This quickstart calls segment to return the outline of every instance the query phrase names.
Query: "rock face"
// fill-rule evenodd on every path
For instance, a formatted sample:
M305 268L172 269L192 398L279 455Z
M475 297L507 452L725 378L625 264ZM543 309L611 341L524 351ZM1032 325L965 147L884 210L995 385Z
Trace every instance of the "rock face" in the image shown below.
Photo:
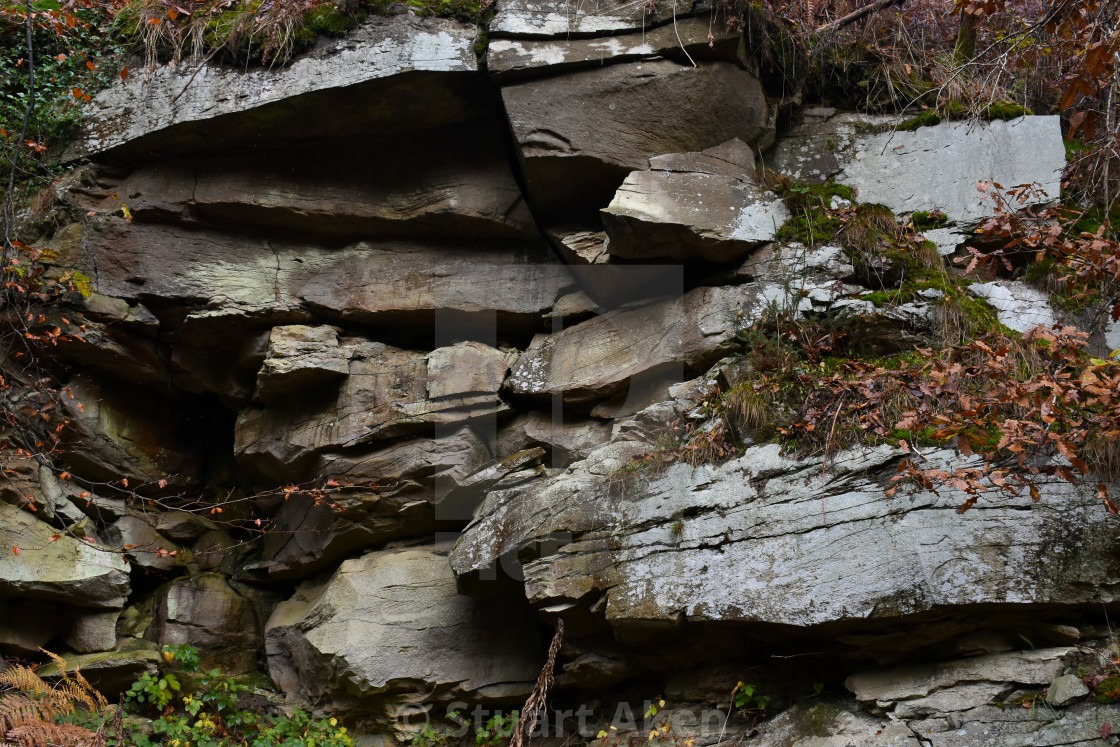
M635 384L656 388L660 377L669 382L679 381L689 373L705 367L729 352L732 339L740 324L744 309L751 309L756 301L752 289L727 288L721 289L702 288L692 291L680 298L637 309L614 311L566 329L556 335L537 337L514 367L509 382L509 390L513 395L539 398L560 397L566 405L580 405L626 392L641 396Z
M990 202L981 202L981 194L973 189L980 181L995 182L1007 186L1038 183L1048 196L1060 195L1060 179L1066 160L1056 135L1060 128L1057 118L1041 116L983 123L952 122L906 131L889 129L899 120L884 117L872 118L856 115L835 115L828 109L817 116L809 116L778 143L766 164L777 171L814 183L832 179L854 187L861 202L883 203L897 213L941 209L952 222L969 223L993 214Z
M468 343L423 354L396 349L377 342L353 341L344 344L349 370L337 394L319 402L291 400L276 408L252 409L240 414L235 431L235 453L245 462L264 472L293 473L319 453L353 447L419 433L429 426L445 426L509 411L497 394L510 364L507 355L479 343Z
M889 443L809 454L781 449L788 437L715 415L771 365L801 381L836 364L837 339L867 359L929 345L948 301L989 304L1015 330L1048 320L1045 294L1004 278L963 288L874 278L846 231L789 242L806 212L788 209L764 184L804 196L804 187L755 175L756 162L809 182L836 180L900 213L940 207L950 218L914 259L932 266L970 240L977 217L975 181L1040 182L1054 194L1063 149L1055 117L887 133L888 120L768 100L755 42L702 4L498 0L487 26L417 15L400 4L276 69L162 67L132 74L96 97L70 173L32 243L84 291L31 317L33 334L72 336L47 350L66 396L39 414L62 438L54 466L0 443L0 654L32 657L56 649L111 694L162 665L161 645L194 644L206 663L256 679L266 669L287 702L339 718L363 744L451 744L449 710L459 710L477 726L522 705L541 671L553 627L566 626L553 668L548 743L593 740L603 722L615 726L595 747L755 745L1105 745L1112 668L1106 621L1118 611L1120 534L1092 487L1043 482L1043 500L984 500L960 516L961 493L901 489L887 496L902 455ZM773 355L772 324L791 340L811 322L829 326L812 363ZM967 464L946 445L923 456L946 469Z
M826 471L819 461L782 458L778 445L757 446L720 468L676 466L625 489L623 467L650 447L621 441L600 448L575 467L550 479L491 494L452 554L452 566L461 577L494 576L504 560L550 540L555 549L523 565L525 595L539 607L603 598L606 621L620 634L649 625L675 626L684 621L739 621L805 626L915 614L930 610L977 607L993 603L1076 604L1116 600L1118 578L1109 569L1117 532L1095 509L1093 495L1060 485L1047 486L1062 508L1019 516L1019 502L957 515L963 496L920 493L884 498L873 477L878 472L891 474L897 453L889 448L835 455ZM1074 547L1080 560L1074 567L1055 563Z
M414 704L414 695L429 703L454 701L468 691L483 693L496 700L514 700L527 694L542 661L532 620L516 608L458 596L446 558L425 549L373 553L345 562L324 586L305 585L274 612L267 625L267 647L270 676L284 689L318 701L330 697L337 706L387 724Z

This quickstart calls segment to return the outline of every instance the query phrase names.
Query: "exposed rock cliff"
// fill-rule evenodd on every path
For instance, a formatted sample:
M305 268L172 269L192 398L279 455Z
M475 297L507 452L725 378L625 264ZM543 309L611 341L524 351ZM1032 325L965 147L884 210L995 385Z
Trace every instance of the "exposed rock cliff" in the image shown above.
M976 181L1039 182L1055 195L1064 159L1057 117L889 132L886 119L812 109L780 133L745 40L696 7L499 1L484 66L474 55L479 29L450 20L380 17L277 70L162 69L134 75L95 98L73 159L86 159L60 191L59 225L43 238L60 265L89 275L92 293L50 313L81 316L85 340L57 347L74 398L62 460L75 479L65 483L30 462L11 472L0 508L0 535L24 552L0 556L1 650L22 656L61 642L103 688L119 688L157 662L157 645L190 642L227 668L266 671L283 694L400 740L452 707L516 708L533 686L555 620L566 621L554 698L611 719L618 705L664 694L681 744L840 745L1108 744L1100 725L1114 714L1069 682L1108 635L1097 615L1120 610L1120 528L1087 487L1047 484L1044 500L992 500L958 516L962 494L906 488L885 496L902 452L889 442L805 455L764 440L704 464L668 463L662 441L681 423L714 428L705 398L752 375L735 360L755 344L746 328L767 317L854 319L866 345L906 350L930 332L944 293L931 288L888 307L874 302L892 268L868 268L829 238L810 249L781 227L806 217L784 203L761 165L811 183L838 181L854 200L887 204L896 214L942 209L946 224L929 235L942 255L957 252L980 217ZM1009 285L973 285L1009 327L1062 317ZM771 693L749 719L727 719L740 679ZM924 454L932 464L959 465L963 458L946 448ZM703 708L723 716L714 727L688 723ZM1049 707L1019 706L1050 687ZM27 495L42 508L36 515L14 507Z

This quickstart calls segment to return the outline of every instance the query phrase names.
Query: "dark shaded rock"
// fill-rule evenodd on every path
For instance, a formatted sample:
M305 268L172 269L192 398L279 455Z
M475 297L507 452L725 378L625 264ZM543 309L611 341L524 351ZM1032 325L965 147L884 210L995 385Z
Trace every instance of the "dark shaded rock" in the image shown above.
M770 131L768 108L759 82L752 74L728 63L718 62L688 68L667 60L613 66L508 86L501 91L517 145L529 196L537 216L546 220L565 212L570 216L605 208L630 171L646 168L650 157L661 153L698 151L737 137L750 145L765 141Z
M344 379L349 374L349 361L346 352L339 347L336 328L325 326L287 325L272 328L270 335L267 356L258 374L256 397L267 405L280 405L288 397L307 394L306 390L320 388L324 385Z

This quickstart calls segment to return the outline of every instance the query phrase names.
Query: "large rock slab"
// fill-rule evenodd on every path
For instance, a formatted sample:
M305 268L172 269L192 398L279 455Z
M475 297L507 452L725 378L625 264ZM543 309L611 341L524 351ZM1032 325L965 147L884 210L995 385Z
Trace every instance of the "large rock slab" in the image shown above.
M819 458L785 458L777 444L749 447L743 456L718 467L670 466L667 470L624 485L627 465L653 447L637 442L618 442L605 445L558 477L490 494L452 554L452 566L467 587L505 564L517 571L516 553L549 540L556 549L526 563L522 570L527 597L541 608L603 598L604 619L621 635L650 625L679 626L682 621L751 622L804 626L891 618L929 611L981 609L995 603L1024 605L1091 604L1116 601L1120 586L1112 561L1120 536L1091 491L1057 483L1044 486L1042 503L1033 505L1029 498L979 504L962 516L955 511L965 496L903 491L885 497L882 485L893 473L897 452L885 446L836 454L825 471ZM953 460L949 451L926 455L937 463Z
M522 609L494 599L482 600L459 596L446 558L424 547L402 551L375 552L345 562L324 585L303 584L294 597L279 605L267 623L266 644L270 677L287 694L331 707L338 713L368 718L376 725L391 726L403 715L416 716L419 704L429 707L454 700L508 702L528 693L543 661L535 623Z
M611 254L631 259L682 260L696 258L725 262L740 258L762 244L773 240L778 228L790 217L788 211L778 195L757 188L754 178L754 153L745 143L736 139L699 153L661 155L651 158L649 170L631 172L602 215Z
M231 336L238 327L308 322L313 312L322 318L377 325L399 332L402 325L431 327L437 315L451 324L482 319L503 332L533 328L571 279L547 246L484 242L425 243L405 242L362 242L335 249L280 239L270 240L209 229L197 230L169 225L126 224L124 220L101 218L85 238L91 255L87 270L101 294L129 300L154 299L186 308L183 330L198 328L193 340L212 347Z
M443 19L420 19L407 15L371 18L348 36L321 45L284 68L247 70L209 65L162 66L146 71L138 71L98 94L87 108L83 135L69 157L97 154L136 159L152 153L199 152L239 146L305 141L333 136L373 136L426 128L458 122L477 111L478 87L471 85L478 69L473 48L479 31L474 26ZM329 108L331 117L320 115Z
M275 514L259 548L262 559L252 569L267 581L305 578L328 569L356 551L396 538L434 532L437 519L463 519L458 516L441 516L438 502L491 457L488 448L468 426L446 437L405 440L366 454L323 454L315 471L320 477L336 480L345 487L330 495L327 503L317 503L308 496L296 495L285 501Z
M910 131L890 130L896 119L846 114L832 116L825 112L825 116L809 117L782 139L765 161L774 170L812 182L822 182L830 178L856 188L859 201L882 203L897 213L941 209L953 223L970 223L994 214L990 201L983 201L974 187L981 181L998 182L1006 187L1037 182L1052 200L1060 196L1060 178L1066 163L1058 116L1031 116L1009 121L973 122L947 122Z
M737 137L752 145L764 140L770 131L769 110L759 82L751 73L725 62L705 63L696 68L662 60L606 67L507 86L501 91L516 143L530 200L539 219L576 211L592 212L606 206L629 172L647 167L649 158L658 154L701 150Z
M520 239L536 237L537 230L512 174L503 124L495 117L434 131L396 134L363 140L359 148L351 142L322 142L284 149L254 150L235 155L160 160L138 169L121 181L103 178L103 188L80 195L79 201L86 209L115 211L125 199L135 220L160 222L172 219L180 222L219 221L274 230L292 230L331 238L463 236Z
M569 38L589 35L642 30L673 17L674 5L670 2L656 2L651 6L615 0L595 0L589 3L572 4L555 0L507 0L501 3L489 26L490 33L496 37L509 36L532 38ZM691 10L691 5L679 8L675 11L682 15Z
M643 28L636 32L584 38L579 33L537 38L496 29L514 25L503 18L504 8L491 23L491 38L487 52L487 71L493 77L503 82L623 62L632 62L657 56L685 63L689 57L696 61L719 60L746 64L743 34L738 30L729 30L724 23L712 23L709 15L680 18L675 26L670 22ZM632 3L618 6L628 9L636 8ZM581 23L589 23L591 19L583 19ZM546 19L541 26L549 27Z
M0 503L0 546L4 551L0 556L0 599L23 598L63 602L72 606L120 609L130 590L127 564L122 556L108 548L85 542L57 530L31 514L6 503Z
M584 406L629 391L633 395L641 382L678 382L713 363L732 349L734 337L746 312L753 310L756 290L749 286L729 288L698 288L680 297L636 308L613 311L575 325L553 335L538 335L514 367L507 386L511 394L538 399L561 398L565 405Z
M288 397L299 394L307 394L308 389L317 389L345 378L349 372L349 360L345 350L338 345L338 328L326 326L288 325L275 327L270 331L267 355L257 376L256 396L268 405L280 404Z
M434 428L509 411L509 407L497 395L511 363L510 355L473 341L443 348L428 353L402 350L378 343L352 338L343 344L348 362L348 373L336 394L317 398L292 397L276 407L247 409L239 415L235 428L235 455L262 475L279 475L286 480L308 466L313 455L430 431Z

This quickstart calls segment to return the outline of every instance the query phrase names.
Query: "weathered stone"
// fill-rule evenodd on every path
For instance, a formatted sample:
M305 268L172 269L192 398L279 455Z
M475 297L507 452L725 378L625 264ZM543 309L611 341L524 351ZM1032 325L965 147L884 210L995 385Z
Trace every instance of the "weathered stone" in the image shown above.
M147 154L204 151L266 142L273 146L316 138L381 135L399 132L405 122L410 129L423 129L464 120L477 104L471 74L478 70L473 48L479 31L470 25L442 19L420 19L405 15L386 17L372 16L348 36L319 46L284 68L244 70L208 65L159 66L142 74L137 73L99 93L88 108L83 136L67 155L72 158L106 152L115 157L141 158ZM316 116L330 108L332 117Z
M754 156L749 146L736 139L701 152L651 157L649 170L631 172L601 216L609 238L609 253L627 258L682 260L696 258L724 262L740 258L761 244L772 241L778 229L790 216L777 194L760 190L754 183Z
M1046 707L1024 708L1020 706L986 705L956 714L949 718L914 719L908 722L910 728L932 747L975 747L979 745L1006 745L1040 747L1065 747L1071 745L1090 747L1106 747L1111 741L1101 737L1102 724L1115 719L1116 706L1080 703L1058 712Z
M47 353L52 358L68 362L79 367L97 369L115 379L143 384L167 385L171 375L160 356L155 341L123 324L108 324L77 316L74 309L65 309L59 306L46 308L41 318L31 325L29 331L39 335L59 329L65 332Z
M511 394L542 399L561 397L566 405L586 405L630 390L633 395L642 383L661 381L675 383L713 363L730 350L744 311L754 304L754 289L747 287L734 288L698 288L681 297L639 308L611 312L568 328L555 335L538 335L514 367L508 385Z
M1088 687L1076 675L1068 674L1057 677L1050 685L1045 696L1046 702L1055 707L1064 707L1072 704L1086 697L1090 692Z
M289 396L306 396L306 391L345 378L349 372L349 361L345 352L338 345L337 328L326 326L287 325L273 328L270 334L267 356L258 374L256 396L267 405L280 405Z
M768 108L759 82L752 74L726 62L707 63L693 69L665 60L612 66L508 86L502 92L521 161L530 200L538 217L551 217L563 212L576 215L605 207L630 170L646 168L649 157L662 153L701 150L737 137L751 145L764 141L770 129ZM650 117L656 111L675 112L671 117Z
M109 651L116 647L116 625L121 613L118 609L109 611L82 611L72 616L70 626L63 640L70 649L80 654Z
M161 535L155 527L156 517L138 512L132 512L119 518L107 529L106 534L115 550L122 552L136 566L151 570L166 572L189 563L191 559L189 551L177 545Z
M612 0L595 0L591 3L578 5L562 4L553 0L508 0L501 5L489 27L490 33L497 37L504 36L554 38L567 38L591 34L615 33L623 31L640 31L673 17L674 5L667 2L655 2L650 13L646 6ZM691 6L675 11L682 14L691 10Z
M491 458L488 450L470 428L463 428L443 438L406 440L369 454L326 454L320 459L317 474L351 485L329 496L329 505L316 505L310 498L296 495L284 503L273 518L273 531L266 534L261 545L262 561L253 569L271 580L304 578L324 570L358 550L401 536L415 536L435 530L435 520L465 518L439 513L437 505L461 480Z
M684 283L683 271L678 265L628 265L614 260L608 252L609 242L605 231L571 227L552 227L544 231L559 254L568 264L568 271L581 290L605 311L631 302L683 293Z
M503 38L510 22L507 2L491 24L491 38L487 50L487 72L500 81L557 73L623 62L632 62L658 56L686 62L690 56L695 61L721 60L746 65L743 37L741 31L728 29L725 24L712 24L709 16L680 18L677 23L650 27L649 21L635 33L585 38L580 37L578 27L575 36L568 34L551 38L531 38L515 33L508 34L516 38ZM632 9L641 14L631 3L618 8ZM576 20L576 25L589 22L589 18Z
M288 694L333 707L338 712L370 718L375 724L392 725L418 697L427 705L458 700L476 701L489 693L512 700L529 692L542 662L535 625L523 611L494 599L476 600L458 595L446 558L425 549L371 553L343 563L329 581L320 586L306 584L275 610L267 625L268 670L274 682Z
M172 541L179 542L189 542L197 539L206 533L217 529L217 525L205 518L186 511L163 511L156 516L155 530Z
M336 395L323 400L290 400L284 407L245 410L239 415L235 429L235 455L262 474L292 475L308 468L314 454L425 432L436 426L445 426L477 418L495 415L510 409L497 395L508 362L504 353L475 342L436 350L429 354L401 350L377 343L351 339L343 344L349 360L349 373Z
M862 713L855 704L828 700L822 702L799 704L783 712L760 727L756 744L760 747L918 747L922 744L911 730L902 722L891 723Z
M64 434L63 457L74 473L91 480L117 481L128 479L135 488L145 484L153 485L164 479L174 488L193 484L198 474L198 457L191 445L184 413L174 403L136 389L75 376L66 384L72 397L63 398L62 403L70 423Z
M275 151L254 150L241 155L156 162L135 171L119 184L107 183L100 203L87 196L83 201L88 209L116 211L121 203L112 194L126 194L132 216L140 221L194 223L219 221L244 226L311 233L337 241L352 237L459 237L466 235L499 239L536 239L538 232L511 171L500 121L487 119L442 130L402 133L367 141L358 149L350 143L327 142Z
M81 607L121 608L129 592L128 566L121 556L109 550L74 538L37 519L32 515L6 503L0 503L0 544L6 551L0 554L0 599L19 597L57 601ZM20 546L21 551L18 555L11 550Z
M115 650L65 657L71 673L77 668L89 682L107 697L113 701L144 673L155 674L162 661L158 646L150 641L127 639ZM48 662L36 672L43 678L49 680L61 674L56 663Z
M898 702L890 714L899 718L911 718L917 716L943 715L947 713L964 711L993 702L1014 689L1014 685L1001 682L970 682L935 691L928 695Z
M974 187L983 180L1009 185L1037 183L1051 197L1060 194L1060 176L1065 167L1065 154L1057 116L1032 116L1009 121L973 122L949 122L912 131L881 131L897 120L859 115L839 115L826 120L814 119L794 128L765 160L775 170L807 181L822 182L830 178L855 188L860 201L885 204L897 214L921 210L941 209L951 222L970 223L993 214L991 201L982 202Z
M261 625L255 613L253 604L229 585L224 577L218 574L203 574L175 580L161 589L156 596L152 626L148 628L146 635L160 645L189 644L201 650L205 666L220 666L227 674L254 670L261 641Z
M527 597L537 606L605 598L604 618L620 636L630 628L687 621L758 622L805 626L829 622L882 619L929 610L969 610L998 602L1024 605L1075 604L1114 598L1120 584L1109 563L1117 541L1091 491L1055 482L1043 486L1044 502L1034 505L1028 497L978 506L962 516L955 511L965 498L953 492L884 495L878 480L894 474L896 451L886 446L834 455L825 471L818 459L782 457L779 445L753 446L740 458L718 467L672 466L622 487L627 465L653 447L639 442L615 442L602 447L558 476L490 494L452 553L452 565L466 589L526 548L549 545L521 568ZM950 452L925 454L934 463L950 463Z
M233 334L245 327L308 322L311 309L326 319L384 326L400 336L402 324L431 328L436 316L450 325L496 324L500 333L535 327L541 315L573 280L545 246L492 246L365 242L335 249L250 238L211 230L194 230L168 225L132 224L106 218L88 235L92 257L88 270L100 292L125 299L157 298L189 309L181 334L199 328L191 343L230 349L241 340Z
M847 678L845 685L861 702L894 701L924 697L935 691L963 683L982 682L1008 682L1023 685L1049 684L1066 666L1066 660L1076 650L1071 648L1051 648L1009 653L999 653L954 661L854 674Z
M968 293L985 300L996 309L1000 323L1018 332L1026 332L1040 325L1049 328L1058 322L1058 318L1050 306L1048 293L1020 281L1001 280L987 283L974 283L968 287Z
M533 411L520 416L498 430L496 452L497 456L504 457L533 446L544 446L550 453L551 458L547 463L558 466L583 459L594 449L606 443L610 439L611 427L606 422L590 419L576 419L566 413L561 412L558 417L538 411Z

